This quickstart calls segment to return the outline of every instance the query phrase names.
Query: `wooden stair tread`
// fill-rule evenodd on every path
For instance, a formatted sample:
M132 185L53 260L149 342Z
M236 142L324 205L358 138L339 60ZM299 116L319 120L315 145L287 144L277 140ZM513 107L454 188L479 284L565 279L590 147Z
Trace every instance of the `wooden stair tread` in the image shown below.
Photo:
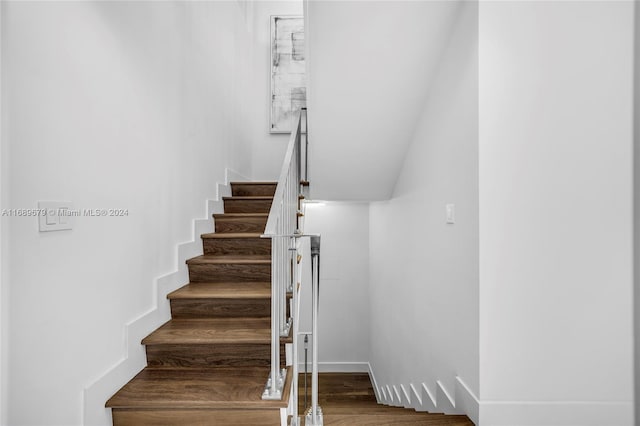
M169 299L209 299L213 298L222 299L259 299L271 297L271 282L231 282L229 283L198 283L188 284L173 292L166 297Z
M216 233L264 233L265 228L268 217L266 206L261 213L250 212L252 211L249 209L239 209L246 212L215 214L213 215L214 221L214 228Z
M188 260L186 263L190 265L193 264L271 264L271 256L265 255L201 255Z
M224 211L227 213L269 213L273 202L273 193L269 194L252 194L241 191L241 193L226 197L222 197L224 205Z
M202 409L213 408L229 409L234 408L252 409L283 408L287 406L292 374L288 374L283 395L287 396L281 401L264 401L261 397L269 372L269 368L257 367L230 368L218 367L213 369L155 369L145 368L119 391L106 403L107 407L120 408Z
M141 343L145 345L164 344L236 344L250 343L269 344L271 340L271 325L270 318L210 318L200 319L172 319L143 339Z
M200 238L207 239L222 239L243 238L249 239L252 238L261 238L262 233L233 233L230 232L226 233L210 233L202 234Z

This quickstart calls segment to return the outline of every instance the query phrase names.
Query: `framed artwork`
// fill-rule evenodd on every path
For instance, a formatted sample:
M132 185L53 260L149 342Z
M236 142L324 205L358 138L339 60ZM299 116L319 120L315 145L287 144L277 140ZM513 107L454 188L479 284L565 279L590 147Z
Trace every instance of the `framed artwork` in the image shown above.
M271 80L270 133L290 133L292 119L297 110L306 106L306 71L304 45L304 20L302 16L271 16Z

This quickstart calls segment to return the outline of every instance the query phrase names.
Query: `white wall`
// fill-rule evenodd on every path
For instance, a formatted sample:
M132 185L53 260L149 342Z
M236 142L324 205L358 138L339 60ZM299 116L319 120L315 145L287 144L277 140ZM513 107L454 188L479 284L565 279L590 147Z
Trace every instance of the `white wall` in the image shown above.
M6 236L7 219L0 216L0 424L7 424L8 390L8 381L6 377L8 370L8 320L9 316L8 291L8 252L7 248L8 240ZM7 127L5 118L6 108L3 93L5 84L4 80L6 75L5 68L6 64L3 60L4 41L5 39L3 30L4 26L3 17L4 4L0 2L0 208L5 208L7 204L8 194L7 178L8 174L7 152L5 143Z
M632 405L632 215L632 102L633 2L540 2L480 2L480 139L479 143L480 211L480 395L483 402L481 425L630 425Z
M635 365L635 420L636 424L640 423L640 197L638 193L640 190L640 8L636 2L635 7L635 19L634 56L635 61L634 68L634 150L634 184L633 188L634 200L634 294L635 333L635 349L634 353Z
M321 234L319 327L318 338L319 362L323 371L367 371L370 351L369 338L370 307L369 298L369 205L364 203L348 203L327 202L320 204L308 204L306 208L304 231L308 234ZM301 305L301 313L311 313L311 296L309 287L303 294ZM301 314L300 331L311 332L311 316ZM304 363L304 353L301 339L300 363Z
M251 3L252 13L252 57L250 81L251 93L247 106L247 124L249 128L247 133L248 141L251 145L251 153L254 180L263 180L274 181L278 179L290 134L269 134L270 89L270 21L271 15L303 15L303 7L302 0L292 0L290 1L255 1Z
M478 146L477 4L469 1L461 8L450 39L442 56L426 102L420 110L420 116L391 200L371 204L370 223L371 363L379 386L403 385L407 390L412 382L419 390L423 382L435 396L437 380L453 396L458 375L476 394L479 388L478 369ZM446 224L445 206L448 202L456 205L456 224ZM445 402L441 398L437 412L441 412Z
M437 63L460 1L308 1L308 24L311 29L308 44L312 63L309 82L309 126L311 133L310 179L314 182L311 192L315 198L333 200L384 200L390 198L406 152L432 80Z
M124 356L124 324L150 309L155 301L155 278L177 268L176 244L192 239L192 219L205 216L205 200L215 197L216 182L223 182L225 166L250 177L250 144L237 143L235 128L241 114L241 77L248 38L239 6L234 2L2 2L3 118L3 195L8 175L9 207L34 209L38 200L72 200L78 208L127 208L130 216L117 218L79 217L72 231L39 233L36 218L13 218L9 221L10 299L2 292L3 309L9 304L9 367L2 370L2 382L9 385L7 425L74 425L82 423L82 389ZM4 169L6 149L10 150L9 170Z

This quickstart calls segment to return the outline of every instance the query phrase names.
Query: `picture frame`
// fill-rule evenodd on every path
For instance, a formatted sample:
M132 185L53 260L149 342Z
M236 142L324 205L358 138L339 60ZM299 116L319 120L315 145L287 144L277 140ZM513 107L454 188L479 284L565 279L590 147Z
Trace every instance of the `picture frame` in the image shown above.
M271 15L271 26L270 85L270 133L291 133L291 120L299 108L306 107L306 67L304 47L304 21L303 16L291 15Z

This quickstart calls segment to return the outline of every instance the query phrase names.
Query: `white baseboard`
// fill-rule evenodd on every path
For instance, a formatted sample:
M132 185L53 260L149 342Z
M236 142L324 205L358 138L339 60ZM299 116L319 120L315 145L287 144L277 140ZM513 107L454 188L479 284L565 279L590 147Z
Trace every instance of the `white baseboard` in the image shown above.
M383 399L383 396L379 388L378 389L378 384L374 373L371 364L367 361L367 366L369 375L376 397L378 403L382 403Z
M422 392L418 390L414 384L410 382L409 387L411 395L411 399L413 402L414 406L417 406L416 411L427 411L421 409L423 404L423 401Z
M401 395L396 385L391 385L392 397L394 405L398 407L403 407L403 403Z
M386 404L388 403L388 399L384 387L381 387L380 390L380 397L378 401L379 404Z
M377 381L372 365L368 364L370 377L375 391L378 402L382 404L435 413L456 414L466 414L475 424L479 424L479 400L460 377L456 377L455 388L449 389L439 380L431 387L425 383L416 384L416 383L383 384Z
M387 398L387 404L393 406L397 406L397 402L392 388L390 385L385 385L384 388L384 394L385 394Z
M216 199L206 201L206 218L193 220L192 225L193 232L191 241L183 243L177 245L177 269L157 279L154 288L154 298L155 304L151 309L124 325L124 344L122 358L104 372L92 380L85 388L83 394L83 424L87 426L112 426L111 410L105 407L105 402L120 388L137 374L146 364L146 356L144 348L141 344L142 339L165 322L170 319L170 307L166 295L188 282L188 270L185 263L188 259L202 254L202 245L200 235L207 232L212 232L212 222L211 217L214 212L223 212L222 196L230 195L230 188L228 184L231 180L248 180L241 175L227 168L225 174L225 184L217 184Z
M632 401L623 402L550 402L512 401L483 401L478 398L461 377L456 377L454 400L456 411L462 414L466 414L476 425L487 426L577 426L632 426L634 422L634 410Z
M621 402L542 402L518 401L481 401L461 377L455 377L455 389L447 389L440 380L431 386L425 383L415 384L382 384L376 380L373 369L369 365L369 373L379 403L394 406L403 406L420 411L428 411L433 413L466 414L475 425L483 426L632 426L634 422L634 408L633 401Z
M453 394L452 394L447 390L442 382L438 380L436 383L436 397L437 411L446 414L467 414L461 412L456 406L456 400Z
M480 402L478 398L464 381L460 377L456 377L455 390L455 400L457 409L462 413L466 414L477 426L479 424L480 416Z
M437 407L435 394L429 389L425 383L421 383L420 388L422 391L423 396L422 399L422 407L421 411L433 412L437 412Z
M482 426L510 426L514 425L523 426L573 426L577 425L584 426L630 426L634 425L633 402L534 402L512 401L480 401L480 418L478 424Z
M410 393L407 391L406 387L402 384L400 384L400 388L401 402L404 408L412 408L412 404L411 397Z

